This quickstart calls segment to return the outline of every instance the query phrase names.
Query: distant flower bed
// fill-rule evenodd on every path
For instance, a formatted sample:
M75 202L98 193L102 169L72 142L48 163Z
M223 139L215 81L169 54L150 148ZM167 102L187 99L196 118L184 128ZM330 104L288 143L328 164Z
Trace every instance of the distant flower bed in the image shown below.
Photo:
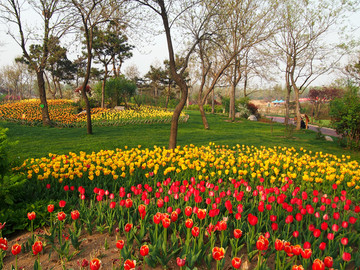
M95 108L91 109L92 120L94 125L101 125L105 126L114 125L120 125L146 123L163 122L171 122L172 112L160 108L140 106L135 109L123 110L123 111L111 109ZM39 100L34 99L30 100L26 100L10 103L0 105L0 120L2 120L24 124L33 125L38 125L42 124L42 118L41 109L43 106ZM49 100L48 105L50 118L56 125L64 127L81 127L86 125L86 113L78 113L78 108L74 102L70 100ZM186 116L183 112L180 117L180 121L186 121Z

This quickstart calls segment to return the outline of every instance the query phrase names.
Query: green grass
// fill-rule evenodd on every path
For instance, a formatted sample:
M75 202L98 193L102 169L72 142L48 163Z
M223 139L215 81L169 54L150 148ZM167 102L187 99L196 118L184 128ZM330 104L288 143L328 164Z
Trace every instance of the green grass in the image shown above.
M86 135L86 128L54 128L22 126L17 124L1 122L1 126L9 128L8 136L11 141L19 141L16 145L11 148L11 155L21 160L30 157L39 157L46 156L50 153L63 154L82 151L89 152L96 152L100 150L122 148L126 145L130 148L139 146L151 148L155 145L168 147L170 124L164 124L132 125L116 127L94 127L94 135ZM210 130L204 130L199 112L189 111L190 118L187 123L179 123L178 138L178 145L182 146L192 144L200 146L213 142L219 145L227 145L232 146L238 144L272 147L277 146L294 147L298 149L302 147L308 150L334 154L338 156L345 155L350 155L353 159L360 160L360 152L351 152L340 147L337 142L330 142L316 139L316 133L309 130L303 130L295 132L292 138L287 138L283 124L255 122L244 120L229 122L225 116L215 115L208 115Z

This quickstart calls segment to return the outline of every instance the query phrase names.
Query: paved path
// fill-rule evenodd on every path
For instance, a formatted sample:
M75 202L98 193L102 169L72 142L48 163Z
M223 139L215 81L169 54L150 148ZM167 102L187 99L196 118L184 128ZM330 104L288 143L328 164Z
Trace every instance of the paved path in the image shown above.
M335 130L330 128L322 127L320 130L322 134L334 137L340 137L339 133L338 135ZM265 116L268 118L273 120L271 121L274 121L280 123L284 123L285 119L284 117L279 117ZM308 127L309 130L314 130L312 131L318 132L318 129L319 127L315 125L309 124ZM294 123L293 119L290 119L290 123L294 124Z

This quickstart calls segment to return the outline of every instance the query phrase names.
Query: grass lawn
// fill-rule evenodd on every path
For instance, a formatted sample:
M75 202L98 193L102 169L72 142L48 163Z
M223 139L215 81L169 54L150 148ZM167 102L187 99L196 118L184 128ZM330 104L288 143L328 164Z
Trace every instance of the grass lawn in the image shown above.
M9 128L8 136L11 141L18 141L10 153L21 160L30 157L39 157L46 156L50 153L63 154L82 151L89 152L96 152L102 149L110 149L141 146L151 148L155 145L167 147L170 133L170 124L164 124L132 125L116 127L93 127L94 135L86 135L86 128L54 128L22 126L17 124L1 122L1 126ZM234 145L239 144L270 147L279 146L294 147L298 149L302 147L308 151L330 153L338 156L345 155L350 155L353 159L360 160L360 153L346 150L340 147L337 142L327 142L323 140L316 139L316 133L308 130L295 131L291 138L287 138L283 124L271 123L253 122L245 120L239 120L235 122L229 122L227 117L219 115L208 115L210 130L204 130L199 112L189 111L190 118L187 123L180 123L178 131L178 145L182 146L191 144L198 145L205 145L211 142L221 145Z

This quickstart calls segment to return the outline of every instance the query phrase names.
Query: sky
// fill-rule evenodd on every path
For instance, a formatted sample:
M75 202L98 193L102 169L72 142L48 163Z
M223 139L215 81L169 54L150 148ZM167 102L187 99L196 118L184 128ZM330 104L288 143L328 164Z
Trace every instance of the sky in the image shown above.
M122 72L124 72L127 66L136 65L142 77L150 70L150 65L157 66L161 65L164 60L168 58L168 53L165 35L163 33L152 38L151 42L141 42L141 44L136 44L130 41L131 45L135 45L132 58L126 60L122 68ZM1 23L0 28L0 68L7 65L11 65L16 57L21 56L22 54L20 47L6 32L7 27ZM360 41L360 12L349 17L349 20L352 25L358 27L358 29L354 34L358 41ZM336 74L321 77L314 83L317 85L323 85L337 78ZM76 56L69 56L70 60Z

